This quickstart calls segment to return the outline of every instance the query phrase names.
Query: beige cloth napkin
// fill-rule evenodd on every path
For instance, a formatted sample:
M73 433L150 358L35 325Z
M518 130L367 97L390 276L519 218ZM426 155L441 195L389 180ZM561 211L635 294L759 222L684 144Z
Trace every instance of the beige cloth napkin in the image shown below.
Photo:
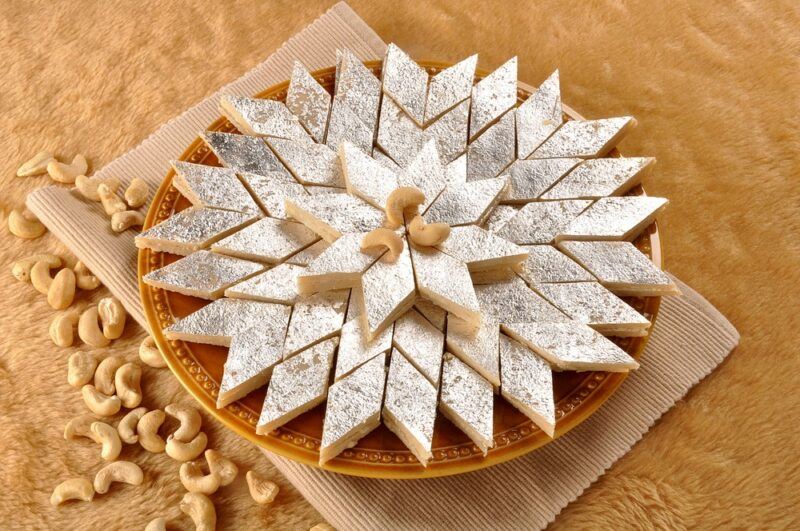
M728 321L697 293L680 283L684 296L664 299L655 330L644 355L644 363L596 414L560 439L520 459L482 471L455 477L414 481L389 481L346 477L304 466L266 452L268 457L329 522L341 529L403 528L407 529L452 528L484 529L539 528L546 526L565 507L636 443L656 420L696 383L716 367L738 342L738 333ZM312 70L335 64L335 49L347 47L364 60L382 58L386 45L346 4L339 3L303 30L257 67L166 124L137 147L101 169L95 175L116 176L125 184L135 177L144 178L154 190L167 172L169 159L178 158L188 144L218 116L217 105L220 94L250 95L289 78L293 60L300 60ZM139 299L133 233L113 234L99 205L61 187L47 187L30 194L27 207L94 272L140 324L146 327Z

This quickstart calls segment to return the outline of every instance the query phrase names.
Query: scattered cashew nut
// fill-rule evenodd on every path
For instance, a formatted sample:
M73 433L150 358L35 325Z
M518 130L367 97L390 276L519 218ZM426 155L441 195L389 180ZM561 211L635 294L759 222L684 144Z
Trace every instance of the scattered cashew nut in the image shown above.
M398 228L404 223L404 214L416 213L419 206L425 202L425 198L424 194L419 188L413 187L398 187L387 197L385 210L387 219L387 226L390 228Z
M105 211L108 216L112 216L113 214L127 210L127 206L106 183L100 183L97 188L97 190L100 200Z
M91 272L81 261L77 261L73 269L76 277L76 283L77 287L83 290L93 290L100 286L100 280L94 275Z
M179 441L172 435L168 436L165 447L167 455L179 462L183 462L195 459L204 451L207 445L207 437L204 432L200 432L191 440L187 442Z
M414 244L425 247L430 247L438 245L442 243L449 237L450 231L449 225L445 223L436 223L426 224L422 217L418 215L411 220L408 226L410 240Z
M270 504L275 498L279 491L279 487L274 482L270 481L254 470L249 470L246 475L246 479L251 496L258 504Z
M98 420L96 417L90 414L83 414L68 421L64 430L64 436L65 440L74 440L78 437L86 437L91 439L92 437L90 430L90 425Z
M76 279L74 272L71 269L65 268L59 271L54 278L48 289L47 296L48 303L53 309L60 310L67 308L72 304L75 295Z
M84 385L90 382L95 372L97 365L97 360L93 355L87 352L75 352L68 358L68 384L76 388L80 388Z
M78 191L86 198L93 201L98 202L100 201L100 196L98 192L98 186L104 183L113 194L118 190L120 184L119 180L114 177L103 179L99 177L88 177L84 175L78 175L75 180L75 185Z
M126 363L118 368L114 377L114 383L116 394L120 399L123 407L128 408L135 408L142 402L141 377L142 373L141 368L137 363Z
M119 482L134 485L141 485L143 481L143 473L141 469L137 464L127 461L117 461L108 464L98 471L94 480L94 490L101 495L107 493L112 482Z
M137 208L143 205L147 200L149 193L149 188L146 182L139 178L134 178L129 185L124 194L125 200L130 208Z
M118 424L117 429L121 440L127 444L134 444L138 442L139 438L136 432L137 424L144 414L148 411L146 407L139 407L130 411L122 418Z
M95 422L90 425L91 438L96 442L102 445L101 458L107 461L114 461L119 455L121 451L122 445L119 435L116 429L110 425L104 422Z
M19 167L16 173L17 177L25 177L38 175L46 173L48 163L55 160L51 152L45 150L39 152Z
M315 525L311 528L310 527L309 531L337 531L333 527L326 523L322 522Z
M131 227L143 225L145 219L143 214L137 211L129 210L119 212L115 212L111 217L111 227L113 231L119 233L124 231Z
M177 441L184 442L189 442L199 433L202 420L200 415L197 409L191 406L180 404L170 404L163 409L167 414L179 420L180 426L172 435Z
M155 341L152 336L147 336L140 345L139 350L139 356L142 362L151 367L158 368L162 368L167 365L155 343Z
M99 324L99 316L97 307L90 307L83 312L80 317L78 323L78 334L81 340L87 344L94 347L106 347L111 341L103 334Z
M382 260L386 262L395 262L404 248L404 241L396 232L391 229L385 228L377 228L364 235L361 242L360 247L362 251L375 250L379 250L385 247L388 251L382 256Z
M33 286L36 290L45 295L47 295L50 287L53 281L50 271L52 268L58 266L52 266L53 261L43 260L35 263L30 270L30 279Z
M221 479L219 475L213 472L206 474L203 473L199 464L195 462L185 462L180 466L179 475L181 482L187 491L200 493L208 495L217 491L221 484Z
M137 424L136 429L140 445L146 450L153 453L159 453L165 451L165 440L157 433L160 426L164 423L165 415L163 411L157 409L146 413L140 418Z
M38 262L44 262L48 267L48 274L50 269L60 267L62 262L60 257L52 254L38 254L15 262L12 267L12 275L18 280L24 282L29 282L31 279L31 268Z
M86 175L88 168L88 164L86 158L80 154L76 154L71 163L71 164L62 163L55 160L50 161L47 165L47 172L54 181L61 183L70 184L74 183L78 175Z
M65 312L61 312L54 317L49 329L49 333L52 340L57 346L63 347L67 347L72 345L74 341L74 330L75 326L78 322L81 312L86 304L82 302L77 307Z
M107 297L100 300L97 307L99 316L103 326L103 335L109 339L117 339L122 335L126 320L127 314L125 309L121 302L113 297Z
M75 500L92 501L95 492L92 483L84 478L72 478L65 481L56 486L50 498L51 505L56 506L68 500Z
M112 355L100 361L96 369L94 376L94 387L100 392L107 395L115 395L115 374L120 367L126 362L120 356Z
M25 239L34 239L43 235L47 229L33 214L26 210L21 211L13 209L8 217L8 227L10 232L15 236Z
M214 506L210 499L206 495L198 493L188 492L184 496L180 504L180 510L191 518L195 525L196 531L213 531L216 526L216 514Z
M238 468L235 463L223 456L219 451L212 449L205 450L205 457L211 472L220 476L220 485L225 486L233 482L238 473Z
M84 402L90 411L98 415L106 417L115 415L121 409L121 402L119 398L115 396L109 396L100 392L91 384L82 386L81 391Z
M166 519L162 517L158 517L150 521L146 526L144 531L167 531L166 526Z

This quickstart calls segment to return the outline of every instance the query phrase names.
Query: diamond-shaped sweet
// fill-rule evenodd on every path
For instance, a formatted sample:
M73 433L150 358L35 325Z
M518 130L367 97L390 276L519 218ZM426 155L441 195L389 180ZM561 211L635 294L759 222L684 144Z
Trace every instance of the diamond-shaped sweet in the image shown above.
M383 225L384 217L382 212L359 198L345 194L327 194L303 197L286 198L286 213L315 232L331 244L343 234L355 232L368 232Z
M349 290L338 290L317 294L299 299L295 302L285 340L283 357L286 359L310 346L334 335L341 330L345 316L349 294Z
M353 288L359 285L362 273L368 269L384 252L373 250L361 251L360 246L365 233L350 233L343 235L339 238L309 264L308 268L298 277L297 286L299 291L306 294L344 288Z
M396 45L390 43L387 48L382 74L382 83L384 93L392 98L406 114L418 124L422 126L424 115L427 91L428 75L425 69L421 67Z
M420 126L413 121L391 98L383 98L381 106L379 126L376 140L379 147L390 157L402 167L407 166L428 137Z
M500 358L501 392L502 396L527 416L540 428L551 437L554 437L555 423L555 403L553 391L552 369L545 360L518 342L502 334L500 334Z
M582 159L572 158L557 158L553 159L541 159L517 160L506 169L504 173L509 179L509 187L503 199L507 203L527 203L535 200L544 194L547 199L555 199L559 197L547 197L550 192L544 193L552 186L580 163Z
M557 240L628 240L636 236L655 219L656 215L665 207L668 201L663 198L640 196L625 196L623 197L606 197L598 200L558 232Z
M451 315L448 317L446 343L449 351L454 354L496 387L500 387L499 335L500 330L498 321L494 318L484 316L478 328Z
M326 127L331 106L331 96L310 74L306 68L299 62L295 60L286 98L286 106L299 120L301 124L317 143L321 143L325 138Z
M406 244L395 262L388 262L381 260L376 261L362 276L361 291L363 310L361 317L365 322L369 340L374 337L386 328L408 309L414 302L416 291L414 272L409 248Z
M440 307L466 321L473 326L477 326L481 319L478 303L466 265L462 262L444 253L429 249L412 249L411 253L417 288L420 294L433 302Z
M494 444L493 435L493 391L492 384L452 354L445 354L443 363L440 402L439 406L442 413L472 440L485 455Z
M521 263L528 258L528 250L510 242L484 229L474 225L467 225L452 228L449 236L443 243L438 246L439 250L460 260L466 264L470 272L494 269L506 266L513 266Z
M283 263L237 284L225 290L225 297L254 300L292 305L300 296L297 289L297 277L306 269L302 266L287 263Z
M475 286L475 291L483 315L493 317L502 323L531 321L538 322L557 322L570 320L567 316L527 286L521 278L514 277L509 280Z
M497 176L515 160L515 150L514 146L515 130L514 111L512 110L503 115L497 122L490 126L478 137L473 139L467 149L467 181L472 181L492 178Z
M393 338L393 345L430 381L433 386L438 388L441 368L444 343L444 334L418 311L412 308L395 322Z
M595 280L594 276L574 261L551 245L534 245L530 246L523 246L529 253L528 257L521 265L518 270L519 275L530 285L534 285L542 283L569 282L590 281Z
M598 198L606 196L623 194L639 183L647 168L654 163L655 159L650 157L632 157L628 158L618 157L586 160L541 196L545 200L576 198ZM562 159L543 159L547 160L564 160Z
M212 131L207 131L200 136L216 155L223 165L239 173L252 173L260 175L268 175L275 172L288 175L288 171L278 159L262 138L246 135L234 134Z
M347 192L360 198L376 208L383 210L386 205L387 197L399 186L397 174L370 156L355 145L349 142L343 142L338 149Z
M300 183L305 184L338 187L344 187L344 182L338 157L335 150L323 144L310 144L295 140L278 138L269 138L268 142L283 163Z
M231 235L213 244L211 248L216 252L238 257L270 263L280 262L304 248L317 241L317 235L305 226L297 222L266 217Z
M472 105L470 123L470 141L480 134L498 118L515 105L517 97L517 57L513 57L493 72L474 85L472 89Z
M604 156L618 143L625 134L636 125L636 120L628 116L596 120L571 120L566 122L535 150L529 158L545 158L568 157L591 158Z
M533 94L518 107L516 116L517 126L517 146L518 158L525 159L537 148L555 131L560 127L563 121L559 79L559 71L555 70L539 87Z
M402 184L414 186L420 189L425 197L425 201L419 208L420 212L425 212L430 204L437 198L447 185L446 170L440 158L435 139L429 139L420 149L416 156L410 161L401 176Z
M335 99L345 103L366 125L374 133L377 125L381 94L381 82L354 54L348 50L340 51L340 61L337 70L335 93Z
M224 209L240 212L251 212L261 214L260 209L234 171L230 169L203 165L179 161L172 161L171 163L176 173L172 182L173 186L195 206Z
M341 143L346 141L351 143L366 151L371 153L372 149L374 130L370 125L365 124L353 110L344 102L338 98L334 103L332 109L327 134L326 142L328 146L335 150Z
M518 244L543 244L552 242L556 236L564 232L574 219L592 203L588 200L568 200L564 201L536 202L527 204L521 209L497 231L497 235Z
M297 117L293 115L284 103L276 100L247 98L229 95L225 95L220 99L219 110L241 131L250 135L290 139L309 144L313 143L313 140L301 125Z
M443 162L451 162L464 153L467 147L470 102L468 100L462 102L429 124L424 133L435 140Z
M444 69L430 78L425 111L425 124L429 123L470 97L478 58L477 53L450 67Z
M306 189L293 178L288 172L266 172L262 174L244 172L240 173L243 182L260 206L269 216L284 220L287 216L285 209L285 198L303 196L308 195Z
M452 226L472 224L480 224L497 202L507 184L507 179L502 177L492 179L488 179L447 186L428 209L423 217L427 223L446 223Z
M355 369L379 354L388 352L392 347L393 328L390 326L371 340L367 341L364 333L362 320L355 318L346 323L342 328L340 341L336 364L335 377L337 381L351 373Z

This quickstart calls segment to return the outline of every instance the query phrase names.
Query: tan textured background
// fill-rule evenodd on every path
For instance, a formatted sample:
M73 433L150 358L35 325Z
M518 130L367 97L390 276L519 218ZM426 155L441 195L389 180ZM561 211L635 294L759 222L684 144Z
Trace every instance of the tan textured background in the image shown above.
M494 68L512 54L520 54L520 79L537 85L555 66L561 69L564 100L589 117L631 113L641 125L622 145L624 153L656 156L659 162L646 188L673 201L662 218L668 268L707 297L739 328L742 344L718 370L689 394L624 458L560 516L553 528L651 525L666 528L797 527L800 498L800 442L795 421L800 413L798 339L800 287L800 132L800 6L792 1L692 2L380 2L354 1L350 4L387 42L394 41L418 59L456 60L478 50L483 68ZM167 120L252 67L333 2L170 2L60 2L0 1L0 133L4 155L0 160L1 203L4 216L47 178L15 179L17 165L39 149L49 148L66 157L82 151L97 168L132 147ZM154 516L165 515L182 527L189 523L176 507L182 492L175 462L129 447L122 453L146 469L146 488L118 487L91 503L53 509L46 503L52 488L59 480L76 474L91 477L101 465L94 443L66 443L60 436L65 420L84 411L79 394L65 383L66 358L74 350L54 348L46 334L53 314L42 297L6 274L0 285L0 476L0 526L116 528L141 528ZM308 528L321 518L256 452L206 419L212 445L232 455L244 470L254 465L280 483L283 491L272 508L256 508L240 480L214 495L222 527ZM146 370L146 404L155 407L188 398L166 371ZM34 242L17 241L3 230L0 259L5 269L19 256L59 247L50 235ZM132 325L111 350L132 358L143 331Z

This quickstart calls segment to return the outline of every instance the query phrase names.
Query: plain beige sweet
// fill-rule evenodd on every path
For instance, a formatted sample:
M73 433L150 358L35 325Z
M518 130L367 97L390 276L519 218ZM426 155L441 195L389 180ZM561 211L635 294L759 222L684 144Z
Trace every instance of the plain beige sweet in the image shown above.
M213 531L216 527L216 512L213 504L209 498L203 494L191 492L187 492L184 496L180 504L180 510L191 518L195 525L196 531Z
M35 216L26 209L22 211L15 209L10 212L7 220L9 231L16 236L23 239L36 239L43 235L47 229Z
M119 398L115 396L109 396L97 390L94 385L88 384L81 387L81 392L83 400L88 409L94 413L101 416L106 417L115 415L121 409L121 403Z
M145 413L140 419L137 424L136 429L140 445L146 450L153 453L159 453L164 452L166 443L162 437L158 434L158 430L165 421L166 416L163 411L156 409Z
M93 378L97 365L97 358L90 352L79 351L71 354L68 360L68 374L67 378L69 385L79 389L84 385L89 383Z
M65 481L56 486L50 498L50 505L57 506L66 501L73 500L92 501L95 493L92 483L84 478L72 478Z
M97 421L91 424L89 428L92 440L102 445L101 456L105 461L115 461L121 452L122 444L118 432L114 427L104 422Z
M93 486L96 493L103 494L107 493L112 483L125 483L131 485L141 485L143 481L143 471L137 464L129 461L115 461L105 466L98 471L94 479Z
M246 474L246 479L249 491L251 496L256 503L263 505L271 503L276 497L279 491L279 486L254 470L249 470Z

